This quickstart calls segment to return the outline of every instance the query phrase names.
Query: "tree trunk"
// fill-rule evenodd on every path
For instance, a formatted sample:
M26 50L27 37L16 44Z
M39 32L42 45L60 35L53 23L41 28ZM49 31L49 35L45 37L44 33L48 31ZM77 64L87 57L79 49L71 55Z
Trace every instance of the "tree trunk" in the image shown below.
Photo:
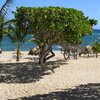
M55 54L52 50L48 51L52 54L51 55L47 57L46 55L45 61L55 56Z
M98 57L98 53L96 53L96 59Z
M63 55L65 60L68 60L70 57L70 49L65 47L64 46L64 50L63 53L64 51Z
M73 56L75 57L73 58L77 60L78 59L77 55L78 55L75 51Z
M65 60L68 60L70 58L70 54L69 53L65 51L63 54Z
M2 52L2 48L1 48L3 36L4 24L4 17L0 16L0 55Z
M89 56L89 51L88 53L88 58Z
M43 68L44 66L45 61L46 63L46 56L48 55L49 51L50 50L45 50L45 49L41 51L39 59L39 63Z
M0 48L0 55L2 52L2 48Z
M16 54L17 56L16 57L16 61L19 61L20 51L20 47L18 42L17 46L17 50Z
M47 60L53 57L54 56L55 56L54 52L52 50L51 46L46 49L44 48L41 49L39 60L39 63L43 68L46 61ZM50 57L49 55L48 57L49 53L51 53Z

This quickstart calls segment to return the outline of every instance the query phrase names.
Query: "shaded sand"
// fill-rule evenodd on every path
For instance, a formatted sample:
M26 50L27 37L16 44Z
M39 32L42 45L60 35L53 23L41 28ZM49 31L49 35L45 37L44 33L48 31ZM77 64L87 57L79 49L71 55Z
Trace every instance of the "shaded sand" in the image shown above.
M78 96L76 97L79 97L79 93L83 91L81 90L85 88L83 87L87 87L84 92L84 98L82 99L87 100L96 100L94 95L92 94L98 93L98 97L97 100L100 96L100 61L100 57L97 58L93 57L87 58L87 56L81 57L77 60L72 59L65 62L64 62L62 54L61 54L58 52L56 52L56 56L49 61L51 62L48 62L46 67L44 70L36 63L31 63L33 62L28 63L24 63L28 61L28 60L24 58L27 57L26 52L23 52L23 58L22 57L23 63L19 64L0 64L0 75L1 73L0 80L0 100L55 100L68 100L66 99L56 99L54 94L51 99L47 97L46 99L42 99L44 98L43 94L47 94L45 96L51 95L52 94L51 92L57 93L60 94L59 91L63 91L71 89L72 90L76 88L74 87L79 87L75 90L79 89L77 93ZM89 88L91 90L89 96L94 97L91 99L84 99L86 96L89 97L85 93L89 92ZM6 58L6 60L5 59L1 59L4 60L3 62L9 61L7 62L15 62L15 60ZM70 92L65 92L68 94L66 95L71 94L71 97L75 92L76 91L72 92L74 91ZM67 99L70 100L83 100L79 98L77 99L73 98ZM99 87L95 87L95 86L87 83L97 84L96 86L99 86ZM94 93L93 90L97 89L97 92ZM7 53L5 52L4 54L0 55L1 56ZM7 57L9 58L10 57L11 59L11 56ZM38 96L36 98L35 96L37 95ZM41 99L39 98L38 97L42 97ZM68 95L66 98L69 97ZM92 86L92 90L91 88Z

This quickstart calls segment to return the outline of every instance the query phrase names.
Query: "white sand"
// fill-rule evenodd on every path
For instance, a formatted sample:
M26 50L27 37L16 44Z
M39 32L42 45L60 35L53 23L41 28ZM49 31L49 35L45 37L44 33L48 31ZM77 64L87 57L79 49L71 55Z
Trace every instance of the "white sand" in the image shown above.
M15 51L3 51L2 55L1 53L0 56L0 63L16 63L16 56ZM22 51L21 54L19 63L20 62L26 62L31 61L30 58L35 57L33 58L37 58L37 56L32 56L28 55L28 51Z
M67 61L66 64L60 65L60 67L55 69L55 73L51 73L53 74L43 76L43 78L38 81L29 83L9 83L11 84L4 83L0 83L0 100L17 99L15 98L26 97L33 96L37 94L46 94L50 92L52 92L59 91L64 89L73 88L81 84L96 83L100 83L100 57L97 58L93 57L88 58L86 57L81 57L77 60L72 59ZM0 63L9 62L16 62L16 60L14 59L12 59L12 52L2 52L4 53L0 55ZM51 60L63 59L63 55L61 53L57 52L56 51L56 56L52 59ZM27 52L22 52L23 56L21 60L22 61L29 61L28 59L24 59L27 57Z

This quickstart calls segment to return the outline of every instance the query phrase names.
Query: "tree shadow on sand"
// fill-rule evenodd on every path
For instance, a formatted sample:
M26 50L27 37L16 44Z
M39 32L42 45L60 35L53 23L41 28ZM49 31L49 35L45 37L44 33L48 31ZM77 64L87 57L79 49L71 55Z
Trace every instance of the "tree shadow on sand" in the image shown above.
M54 73L54 69L60 66L60 64L65 64L65 62L61 60L56 60L58 61L51 61L50 63L50 61L46 63L45 67L43 68L37 63L33 62L19 63L14 63L10 64L12 63L6 64L8 63L4 64L0 64L0 82L9 83L28 83L37 81L43 77L41 76L47 75L53 73Z
M90 84L82 85L75 87L77 88L71 89L70 89L62 91L57 92L53 92L49 94L37 95L30 97L25 97L17 99L14 100L100 100L100 82L99 84L95 83L97 84L91 84L93 83Z

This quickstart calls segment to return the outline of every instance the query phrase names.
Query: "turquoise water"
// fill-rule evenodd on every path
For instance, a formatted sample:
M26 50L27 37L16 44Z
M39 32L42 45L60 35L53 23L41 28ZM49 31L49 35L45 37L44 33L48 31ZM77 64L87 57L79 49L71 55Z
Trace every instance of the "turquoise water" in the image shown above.
M2 50L5 51L14 51L16 49L16 45L12 43L10 39L6 36L3 38L2 46ZM36 46L36 44L32 42L29 42L29 41L32 37L32 35L27 35L25 39L25 43L21 45L21 48L19 48L23 51L28 51L34 47ZM55 45L52 46L54 50L58 50L62 47Z
M96 29L94 30L92 35L87 35L84 37L81 45L85 46L88 45L93 45L94 40L95 41L100 42L100 30L98 29Z
M2 45L2 49L5 51L14 51L16 49L16 45L13 43L11 41L6 35L3 39ZM30 41L28 40L32 38L32 35L28 35L27 37L26 35L25 42L25 43L21 45L21 48L20 49L24 51L27 51L31 49L36 46L36 44L32 42L28 42Z
M92 45L94 41L99 41L100 43L100 30L94 29L96 30L94 30L92 35L88 35L83 38L83 41L81 45L85 46L88 45ZM4 37L2 44L2 49L5 51L12 51L16 49L15 45L11 43L11 42L8 37ZM29 39L33 36L29 35L25 38L26 40L26 42L21 46L21 50L25 51L29 51L31 49L36 46L36 44L32 42L29 42ZM62 47L55 45L53 45L53 49L56 50L58 50Z

